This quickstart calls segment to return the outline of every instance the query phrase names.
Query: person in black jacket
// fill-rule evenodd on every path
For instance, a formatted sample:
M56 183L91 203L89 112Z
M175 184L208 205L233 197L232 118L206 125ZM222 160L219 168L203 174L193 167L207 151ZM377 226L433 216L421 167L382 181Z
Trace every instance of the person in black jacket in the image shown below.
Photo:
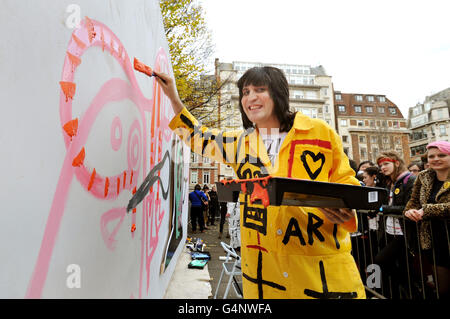
M213 185L211 189L208 194L209 194L209 219L208 221L210 225L214 226L215 224L215 218L219 209L219 203L218 196L215 185Z
M408 280L406 266L406 251L404 233L403 221L391 215L397 215L401 216L405 207L411 196L412 190L416 176L408 171L402 158L396 152L388 151L379 155L377 159L377 163L383 175L387 177L386 180L389 193L389 201L379 209L384 214L383 219L385 226L384 242L387 244L377 255L374 260L374 263L380 266L384 284L384 294L389 296L389 292L392 288L392 293L391 298L398 298L400 293L399 284L407 291L407 284ZM391 279L391 285L387 284L389 275Z

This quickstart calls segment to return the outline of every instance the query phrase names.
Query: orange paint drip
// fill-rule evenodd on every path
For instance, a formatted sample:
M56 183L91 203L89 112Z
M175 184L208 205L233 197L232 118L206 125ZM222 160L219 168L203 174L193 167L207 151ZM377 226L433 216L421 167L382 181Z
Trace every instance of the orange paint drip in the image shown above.
M265 207L269 206L270 201L269 200L267 189L263 188L259 183L254 183L254 189L252 193L250 198L250 202L252 203L258 199L262 201L262 203L264 206Z
M137 209L135 208L133 208L132 213L136 213Z
M89 192L91 188L92 188L96 174L96 172L95 168L94 168L92 173L90 179L88 186L88 190Z
M72 137L76 135L77 134L78 126L78 119L76 118L66 123L63 127L64 130L71 139L72 141Z
M92 40L95 38L96 34L94 27L94 25L90 19L86 16L86 24L89 38L89 42L92 43Z
M124 171L123 180L123 188L125 188L126 184L126 171Z
M101 28L101 35L100 35L102 46L102 51L104 52L105 47L105 43L104 38L103 28Z
M105 184L104 193L104 197L107 197L108 193L109 185L109 179L110 178L106 177Z
M114 45L113 38L111 38L110 43L110 49L111 55L114 55L115 50L114 49Z
M122 58L123 53L123 49L124 49L122 45L120 45L118 49L118 57L121 58Z
M131 171L130 184L131 186L133 179L133 171Z
M135 186L132 191L133 196L135 194L137 190L136 191L136 186Z
M83 164L85 156L85 151L84 146L82 149L74 159L73 158L72 166L77 167L81 166Z
M120 178L117 178L117 194L121 193L120 192Z
M80 65L81 61L82 60L78 57L68 52L67 53L68 57L72 65L72 72L74 72L74 69Z
M136 230L136 226L137 225L133 224L132 223L131 232L134 232Z
M68 102L68 98L73 99L73 97L75 94L76 88L76 84L72 82L67 82L61 81L59 82L62 90L66 97L66 102Z
M247 179L225 180L219 181L224 185L233 183L237 183L241 184L241 192L247 193L247 187L246 182L252 182L254 186L253 191L250 198L250 202L252 203L257 200L261 200L263 205L266 207L270 204L268 193L266 188L263 188L268 185L269 181L272 177L270 176L259 178Z
M152 69L148 66L141 62L136 58L134 58L134 69L145 74L149 76L152 76Z
M81 40L74 34L73 33L72 37L75 42L80 49L84 49L86 48L86 44Z

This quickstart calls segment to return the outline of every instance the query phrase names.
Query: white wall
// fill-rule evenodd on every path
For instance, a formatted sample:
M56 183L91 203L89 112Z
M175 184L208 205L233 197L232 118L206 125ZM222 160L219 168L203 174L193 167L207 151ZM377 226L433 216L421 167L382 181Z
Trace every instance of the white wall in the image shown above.
M158 0L20 0L0 0L0 103L1 107L0 126L1 167L0 200L2 207L0 214L0 298L162 298L186 238L187 202L178 200L178 205L171 205L187 191L187 181L189 152L183 148L184 159L179 159L182 183L173 189L169 178L172 161L166 161L159 173L163 184L158 182L133 214L124 212L134 187L138 188L153 166L161 161L167 151L172 159L179 157L171 151L175 136L166 126L173 115L168 99L159 96L154 80L134 71L132 65L134 56L152 67L172 73ZM181 218L174 218L182 229L178 235L175 255L166 269L162 266L168 245L172 208L182 211ZM67 101L59 81L76 83L75 96ZM72 119L78 119L78 129L72 140L62 126ZM81 166L73 166L73 160L84 147L86 153ZM67 52L79 58L82 63L73 65ZM84 17L89 17L96 37L89 39L89 20ZM82 20L79 27L71 28L78 14ZM85 44L76 44L73 34ZM170 193L165 199L163 194L168 188ZM89 188L94 168L96 173ZM131 233L132 223L137 229Z

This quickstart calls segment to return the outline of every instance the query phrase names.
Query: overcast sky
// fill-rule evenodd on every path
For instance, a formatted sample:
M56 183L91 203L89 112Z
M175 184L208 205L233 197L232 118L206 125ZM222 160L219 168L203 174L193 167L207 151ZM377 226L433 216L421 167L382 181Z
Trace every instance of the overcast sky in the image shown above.
M424 101L426 96L450 87L450 1L446 0L388 0L250 0L201 0L208 26L211 31L216 50L214 56L222 62L244 61L255 62L304 64L314 66L323 65L328 75L332 76L335 89L347 93L384 94L399 107L406 119L408 108Z

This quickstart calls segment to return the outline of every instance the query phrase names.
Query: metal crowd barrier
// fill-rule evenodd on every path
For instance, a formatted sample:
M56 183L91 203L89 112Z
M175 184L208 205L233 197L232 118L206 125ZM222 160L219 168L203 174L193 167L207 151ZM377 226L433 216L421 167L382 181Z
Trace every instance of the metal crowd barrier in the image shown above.
M438 271L442 265L442 260L438 266L436 251L438 243L440 254L450 253L449 227L450 219L433 219L431 227L431 249L423 250L420 245L419 234L419 224L400 215L378 213L378 230L369 229L368 216L374 216L373 212L360 210L357 214L358 218L358 231L351 234L352 246L352 254L358 266L367 294L367 298L392 299L441 299ZM386 235L385 225L388 217L395 217L402 226L402 235ZM439 233L442 241L447 241L447 246L444 242L435 243L435 236ZM443 281L446 277L444 284L448 286L448 277L441 276ZM444 268L448 269L448 256ZM445 295L448 297L448 290Z

